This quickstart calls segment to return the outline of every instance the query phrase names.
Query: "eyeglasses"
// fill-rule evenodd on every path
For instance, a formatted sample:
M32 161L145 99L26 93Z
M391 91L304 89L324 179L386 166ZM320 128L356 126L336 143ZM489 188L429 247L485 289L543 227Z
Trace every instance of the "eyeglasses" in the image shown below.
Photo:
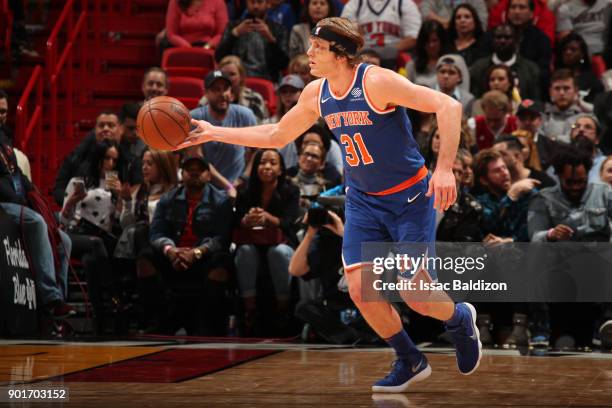
M579 129L592 130L596 130L596 128L594 125L588 124L582 124L576 123L571 126L572 129Z

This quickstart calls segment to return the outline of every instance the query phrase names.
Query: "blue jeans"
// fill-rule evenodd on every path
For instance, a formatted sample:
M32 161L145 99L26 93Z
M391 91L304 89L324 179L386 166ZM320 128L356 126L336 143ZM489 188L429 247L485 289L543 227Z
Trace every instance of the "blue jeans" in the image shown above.
M288 268L294 250L286 244L278 244L280 245L271 246L266 249L266 254L270 273L277 298L281 300L289 299L290 279ZM260 263L260 253L255 245L246 244L238 247L236 252L235 260L237 279L242 298L243 297L252 297L256 295L256 281L257 273Z
M57 280L56 276L52 248L48 238L47 225L41 215L29 208L18 204L10 203L0 203L0 205L5 211L21 229L29 261L36 276L37 289L41 304L46 305L54 301L65 301L67 294L67 275L72 244L67 234L60 230L61 241L58 245L58 252L60 259L60 269ZM23 209L23 220L21 218Z

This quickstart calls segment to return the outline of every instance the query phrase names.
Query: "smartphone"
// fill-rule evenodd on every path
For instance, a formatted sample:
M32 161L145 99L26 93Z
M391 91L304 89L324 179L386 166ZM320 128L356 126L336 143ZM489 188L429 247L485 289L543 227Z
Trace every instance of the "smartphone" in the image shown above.
M74 179L73 181L74 191L77 192L85 191L85 184L83 179Z

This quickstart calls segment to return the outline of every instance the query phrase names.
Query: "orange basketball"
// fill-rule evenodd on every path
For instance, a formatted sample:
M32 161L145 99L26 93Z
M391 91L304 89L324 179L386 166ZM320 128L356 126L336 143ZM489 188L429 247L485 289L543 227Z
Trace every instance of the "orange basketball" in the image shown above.
M190 123L191 117L189 111L182 102L174 98L166 96L159 96L146 101L140 110L137 119L138 134L147 145L155 149L167 151L172 149L184 141L188 136L190 129Z

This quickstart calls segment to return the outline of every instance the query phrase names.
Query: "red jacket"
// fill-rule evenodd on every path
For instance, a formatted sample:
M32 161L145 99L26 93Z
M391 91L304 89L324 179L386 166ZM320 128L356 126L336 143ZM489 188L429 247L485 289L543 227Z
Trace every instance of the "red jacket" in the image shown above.
M555 37L555 26L556 22L554 14L548 7L545 0L535 0L535 7L533 20L533 24L545 33L550 40L554 49ZM509 0L499 0L499 2L489 11L488 28L490 30L503 23L507 22L506 14Z
M474 118L476 123L476 127L475 131L476 141L479 150L480 150L492 147L494 143L495 135L491 131L487 125L484 115L479 115ZM510 134L517 129L517 120L516 116L508 115L504 129L502 130L502 134L506 135Z

